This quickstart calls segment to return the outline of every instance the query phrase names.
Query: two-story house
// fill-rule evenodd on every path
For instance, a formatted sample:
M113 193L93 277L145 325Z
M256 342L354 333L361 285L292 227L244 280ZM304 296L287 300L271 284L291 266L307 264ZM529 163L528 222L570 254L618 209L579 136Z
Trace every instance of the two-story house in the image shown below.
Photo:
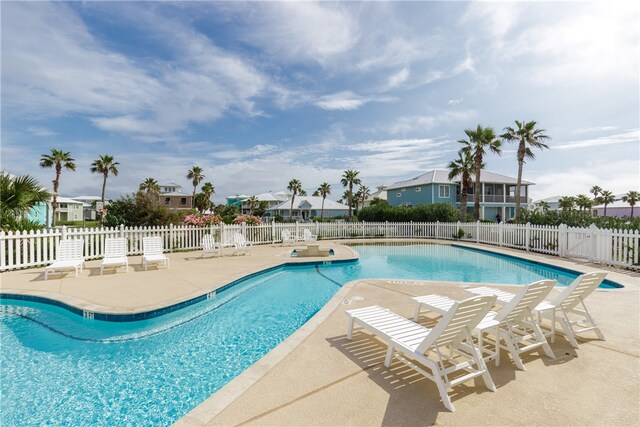
M194 208L193 197L191 194L186 194L182 192L183 188L181 185L174 183L169 183L167 184L159 184L160 190L159 199L161 203L170 210L186 210Z
M457 177L452 180L448 178L449 170L433 170L412 179L395 183L387 188L387 201L392 206L414 206L420 204L449 203L459 208L460 204L460 179ZM517 179L496 173L483 170L480 177L481 185L480 210L480 219L495 220L498 214L505 221L515 216L515 191ZM527 206L529 193L528 188L533 182L522 180L520 201L523 207ZM474 185L469 191L467 207L468 213L473 213Z

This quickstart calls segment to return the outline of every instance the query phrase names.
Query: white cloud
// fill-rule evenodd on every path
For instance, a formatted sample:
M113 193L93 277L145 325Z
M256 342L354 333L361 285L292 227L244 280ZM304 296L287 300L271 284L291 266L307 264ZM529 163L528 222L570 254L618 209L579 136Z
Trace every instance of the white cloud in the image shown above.
M316 100L313 104L317 107L326 110L346 110L344 111L356 110L368 103L373 102L383 102L390 101L392 98L378 97L366 97L360 96L350 91L342 91L334 94L323 96Z
M38 126L31 126L27 128L27 131L33 135L40 137L49 137L57 135L57 133L47 128Z
M383 127L389 134L404 134L416 131L424 131L433 129L444 124L468 121L476 116L475 110L464 110L462 111L445 111L431 115L417 116L407 116L401 117L389 125Z
M388 81L387 83L389 88L395 88L399 86L403 83L408 79L410 73L408 67L407 69L406 67L401 70L393 75L389 76Z
M596 138L583 140L555 143L551 145L553 149L568 150L580 148L595 147L617 144L632 143L640 144L640 130L635 130L620 134L610 135Z
M459 104L464 100L461 98L459 99L450 99L447 104L450 106Z
M571 133L578 134L607 131L611 130L615 130L618 128L615 126L595 126L597 127L592 127L577 129L573 131Z

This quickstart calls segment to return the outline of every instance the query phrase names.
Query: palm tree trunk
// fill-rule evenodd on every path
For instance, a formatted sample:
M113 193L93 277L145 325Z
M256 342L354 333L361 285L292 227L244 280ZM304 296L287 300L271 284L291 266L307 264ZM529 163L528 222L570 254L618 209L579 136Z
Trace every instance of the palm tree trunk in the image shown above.
M351 221L352 217L352 184L350 181L349 186L349 193L348 197L349 205L349 221Z
M319 218L323 219L323 215L325 198L327 196L323 196L322 204L321 209L321 217Z
M631 218L635 217L634 216L634 205L631 205Z
M56 176L53 182L53 190L54 192L52 204L52 226L54 226L56 221L56 215L58 206L57 199L59 185L59 181L61 173L61 165L56 164Z
M101 226L103 224L104 216L104 209L105 193L107 177L107 173L106 172L103 176L103 180L102 191L101 195L102 209L100 215L100 222Z
M477 155L476 156L476 169L475 176L474 207L474 220L478 221L480 218L480 196L481 188L480 177L481 173L480 168L482 164L482 157Z
M291 222L292 218L292 212L295 196L295 191L292 196L291 203L289 219Z
M468 190L466 184L463 184L461 192L461 198L460 215L460 219L461 223L466 221L467 205Z
M515 196L516 203L515 222L519 224L520 216L520 193L522 176L524 160L525 150L524 141L521 141L518 151L518 171L516 187L516 192Z

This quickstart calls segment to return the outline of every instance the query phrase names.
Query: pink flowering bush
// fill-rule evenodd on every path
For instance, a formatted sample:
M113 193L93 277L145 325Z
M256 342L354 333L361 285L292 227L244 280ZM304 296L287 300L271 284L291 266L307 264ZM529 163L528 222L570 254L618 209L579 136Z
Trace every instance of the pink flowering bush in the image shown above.
M205 226L218 225L222 222L222 218L218 215L204 215L197 213L193 213L195 214L186 215L183 219L184 224L188 225L197 226Z
M233 221L234 224L240 224L245 223L249 225L260 225L262 222L261 218L257 216L249 215L240 215L235 217Z

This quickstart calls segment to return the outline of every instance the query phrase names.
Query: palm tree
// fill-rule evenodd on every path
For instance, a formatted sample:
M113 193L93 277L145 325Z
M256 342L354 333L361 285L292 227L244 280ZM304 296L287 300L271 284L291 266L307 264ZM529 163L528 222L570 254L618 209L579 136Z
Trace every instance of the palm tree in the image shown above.
M366 186L360 186L358 193L357 192L361 207L364 208L364 207L366 200L370 195L370 188Z
M53 182L52 219L52 225L55 224L56 213L57 209L57 198L61 172L63 167L68 170L75 171L76 169L75 160L71 157L69 152L65 152L57 149L51 149L51 154L44 154L41 156L40 165L43 168L49 168L54 167L56 172L55 178Z
M139 186L139 191L143 191L147 193L147 194L151 193L152 194L159 194L160 192L160 188L158 183L156 179L149 177L144 180Z
M453 181L456 177L460 177L461 186L460 203L461 201L460 210L460 221L464 222L466 221L467 211L468 191L471 187L472 181L471 176L475 171L475 164L469 152L458 152L459 155L458 159L451 161L448 166L449 172L448 178Z
M48 201L50 196L47 190L42 187L34 177L27 175L13 177L4 172L0 172L0 223L3 229L11 229L17 227L19 220L23 219L25 214L38 203Z
M592 200L587 196L583 194L579 194L575 199L575 203L582 212L583 210L587 211L591 208L592 204Z
M541 212L547 212L550 208L550 206L548 202L546 201L540 201L536 203L537 207L543 211Z
M202 180L204 179L205 175L203 174L203 170L202 168L197 166L193 166L188 172L186 176L186 178L191 180L194 188L193 193L193 198L195 201L195 198L197 187Z
M321 195L322 199L321 214L320 218L322 219L323 217L324 205L326 197L330 194L331 194L331 186L327 182L323 182L318 188L316 191L320 197Z
M564 196L566 197L562 197L558 200L559 206L563 211L570 211L574 209L575 205L575 198L570 196Z
M207 209L211 210L213 203L211 202L211 198L215 192L215 188L211 182L205 182L202 187L201 190L203 194L205 194L209 204L208 205Z
M465 130L465 134L468 136L469 140L460 140L459 142L465 145L460 151L464 154L470 154L474 160L475 168L474 212L474 219L479 221L480 215L480 201L481 185L480 178L484 157L488 149L488 151L501 155L501 141L497 138L493 129L489 127L483 127L478 124L476 130L470 129Z
M597 185L594 185L590 190L590 194L591 192L594 196L594 199L597 199L598 195L602 193L602 188Z
M250 215L253 215L255 207L258 205L259 201L257 197L258 196L252 195L254 196L250 196L246 201L249 207L250 211Z
M534 159L535 156L531 148L536 148L541 149L550 148L543 142L550 138L544 134L545 129L536 129L536 121L522 122L515 120L517 129L510 127L506 127L503 134L499 137L508 142L518 142L517 156L518 166L518 171L516 187L516 204L515 221L518 222L520 217L520 195L523 167L525 162L525 158Z
M627 202L631 207L631 213L630 217L633 218L634 208L635 204L640 200L640 193L636 191L630 191L622 197L622 201Z
M298 193L298 195L303 196L307 196L307 194L306 190L305 190L301 188Z
M118 165L121 163L113 162L114 158L108 154L102 154L99 159L94 160L91 164L91 173L102 173L102 197L101 197L103 209L100 213L100 225L104 220L104 192L107 187L107 179L110 173L114 176L118 176Z
M295 196L302 190L301 183L298 179L292 179L289 183L286 189L292 192L292 194L289 216L290 221L292 218L292 213Z
M600 201L604 206L604 216L607 216L606 212L607 210L607 205L612 203L615 201L615 197L611 191L609 191L605 190L600 193L600 198L599 196Z
M346 170L342 176L341 183L343 186L348 188L348 194L349 216L349 220L353 219L352 218L353 192L353 185L360 185L361 181L358 177L359 171L355 170Z

